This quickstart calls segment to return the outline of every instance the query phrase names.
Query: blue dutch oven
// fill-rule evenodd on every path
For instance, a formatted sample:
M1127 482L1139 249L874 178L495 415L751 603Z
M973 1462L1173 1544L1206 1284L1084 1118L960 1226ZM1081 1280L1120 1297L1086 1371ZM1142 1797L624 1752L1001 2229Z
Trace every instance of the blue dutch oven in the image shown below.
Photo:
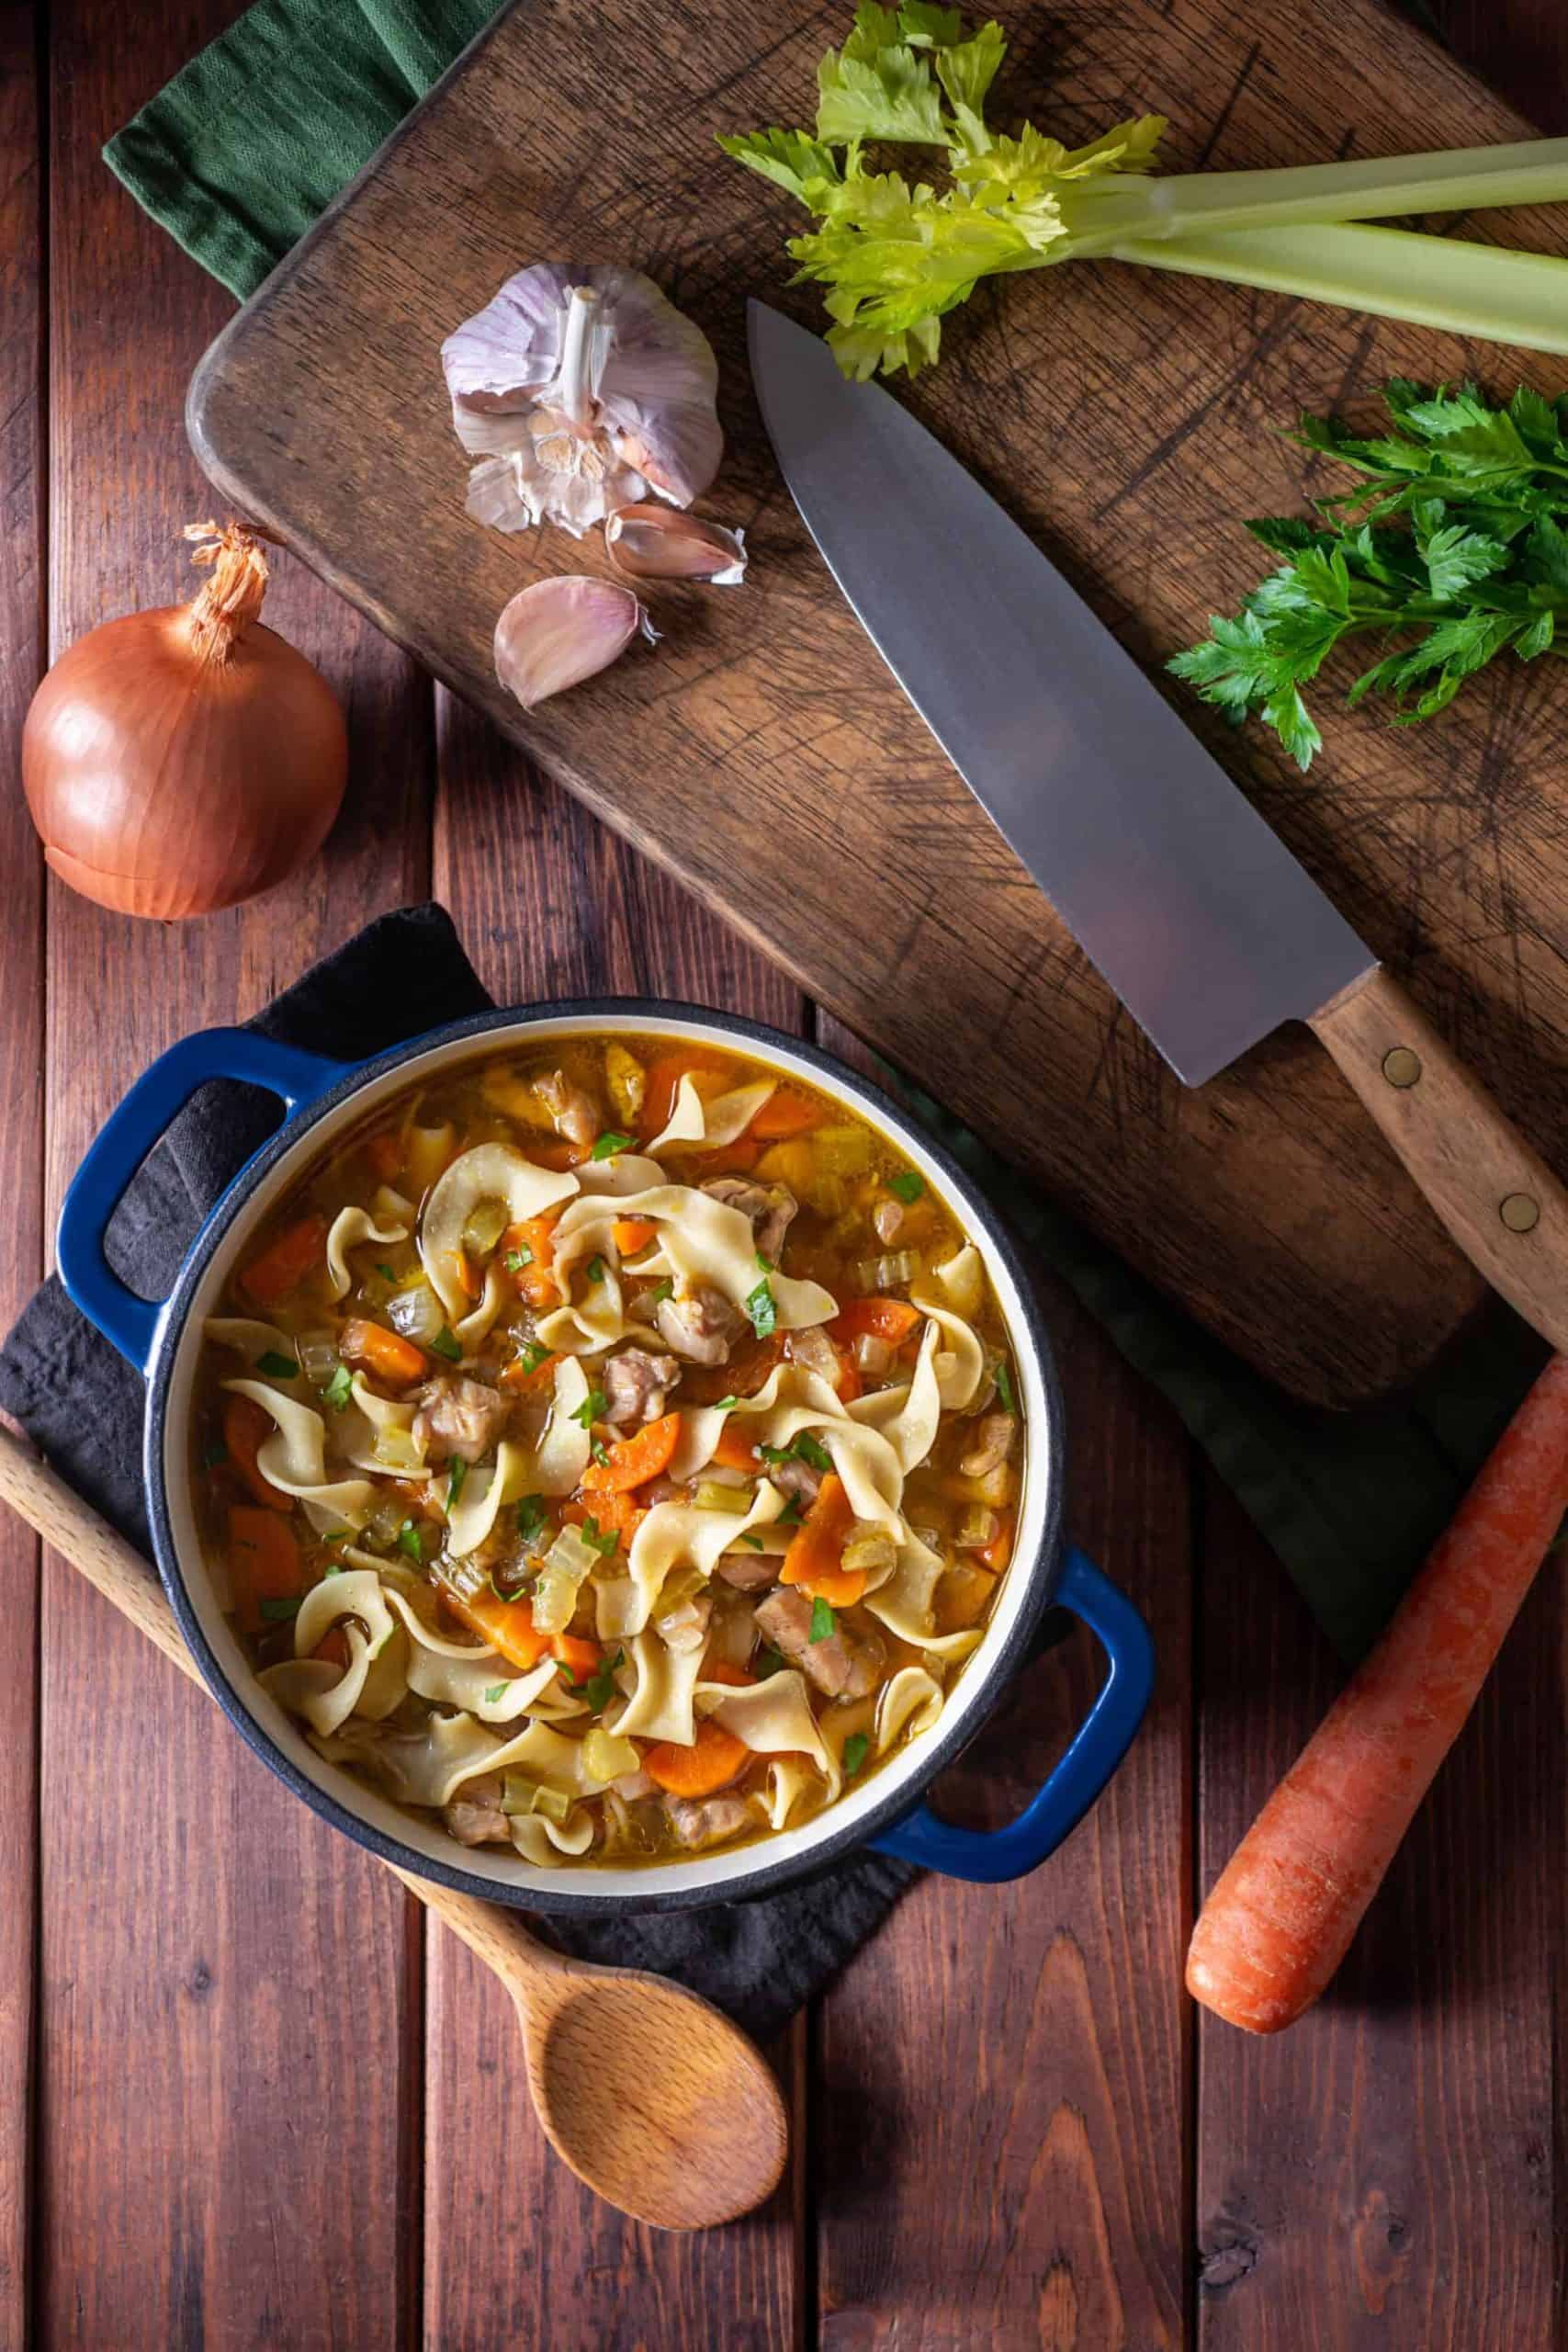
M243 1738L316 1811L387 1860L478 1897L557 1913L677 1908L755 1895L815 1873L863 1845L965 1880L998 1883L1029 1872L1056 1848L1098 1796L1130 1745L1151 1694L1154 1656L1143 1619L1080 1552L1060 1542L1064 1420L1050 1342L1012 1245L964 1174L878 1090L816 1049L750 1021L646 1000L609 1000L496 1012L429 1035L360 1065L344 1066L238 1028L199 1032L164 1054L120 1103L85 1159L63 1204L57 1244L60 1273L75 1304L148 1380L144 1474L159 1570L184 1633L213 1693ZM192 1493L189 1414L203 1322L268 1210L320 1155L388 1101L467 1061L507 1051L536 1054L553 1041L603 1031L739 1047L814 1084L884 1131L955 1208L980 1250L1015 1342L1028 1440L1015 1554L982 1642L955 1682L938 1722L813 1819L749 1845L651 1867L540 1870L504 1851L467 1850L318 1757L293 1721L260 1689L226 1620L199 1542ZM231 1184L192 1247L170 1297L158 1304L138 1299L113 1273L104 1240L114 1210L143 1159L195 1090L214 1078L247 1080L280 1097L288 1117ZM1037 1793L1008 1826L986 1834L943 1824L920 1800L929 1783L971 1738L1034 1645L1043 1612L1055 1603L1084 1621L1103 1645L1109 1669L1089 1713Z

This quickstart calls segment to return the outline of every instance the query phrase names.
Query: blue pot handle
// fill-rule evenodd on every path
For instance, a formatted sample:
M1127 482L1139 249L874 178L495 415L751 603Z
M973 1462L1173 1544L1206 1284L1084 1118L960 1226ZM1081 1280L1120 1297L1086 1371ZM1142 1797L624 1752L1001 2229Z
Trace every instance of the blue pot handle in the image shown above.
M253 1082L281 1097L288 1112L325 1091L350 1067L236 1026L198 1031L170 1048L138 1080L110 1116L83 1160L63 1201L57 1234L57 1267L64 1287L76 1306L140 1372L148 1371L164 1304L141 1300L115 1275L105 1254L105 1236L115 1210L143 1161L177 1113L203 1083L219 1077Z
M1110 1669L1086 1720L1038 1792L1013 1822L995 1832L978 1832L942 1823L923 1803L872 1842L874 1849L958 1879L979 1883L1007 1882L1031 1871L1053 1852L1093 1804L1130 1746L1147 1706L1154 1679L1154 1647L1144 1620L1122 1594L1077 1548L1068 1548L1054 1600L1089 1626L1106 1650Z

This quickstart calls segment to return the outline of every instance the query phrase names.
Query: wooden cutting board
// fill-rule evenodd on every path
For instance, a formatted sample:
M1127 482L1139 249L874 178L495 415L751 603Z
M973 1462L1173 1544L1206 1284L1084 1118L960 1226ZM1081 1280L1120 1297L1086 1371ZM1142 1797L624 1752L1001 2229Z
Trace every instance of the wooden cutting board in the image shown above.
M716 131L802 119L819 53L848 24L848 4L755 13L621 0L524 0L472 48L211 348L191 389L192 439L212 480L610 821L784 962L824 1002L960 1113L1228 1342L1303 1397L1340 1406L1383 1392L1421 1368L1477 1304L1482 1290L1304 1030L1284 1031L1198 1093L1184 1091L1113 1000L937 751L840 601L778 479L748 386L744 300L758 291L816 321L811 290L782 295L790 202L719 154ZM1259 569L1241 518L1301 507L1306 463L1278 436L1301 408L1354 401L1390 373L1562 386L1568 367L1272 297L1118 266L1077 266L992 284L949 329L943 367L899 392L989 486L1151 669L1235 600ZM437 346L516 267L538 258L641 266L705 327L719 354L728 458L706 507L747 529L753 564L743 589L660 594L661 643L528 719L494 682L491 632L506 598L541 572L604 569L599 543L491 534L463 515L467 461L451 431ZM1565 690L1546 662L1478 684L1441 726L1409 731L1325 708L1328 749L1304 781L1256 728L1238 735L1167 690L1548 1157L1562 1141L1568 1085L1568 828L1559 780ZM1323 0L1261 13L1247 0L1088 0L1047 12L1010 6L1002 100L1077 142L1144 108L1169 115L1168 167L1235 167L1521 137L1520 122L1376 0ZM1544 249L1565 232L1541 214L1495 225Z

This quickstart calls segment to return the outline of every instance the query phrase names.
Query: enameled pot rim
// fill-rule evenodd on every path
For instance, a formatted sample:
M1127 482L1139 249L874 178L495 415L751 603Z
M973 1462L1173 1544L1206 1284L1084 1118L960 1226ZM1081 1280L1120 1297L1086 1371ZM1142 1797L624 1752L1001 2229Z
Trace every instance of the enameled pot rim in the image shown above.
M148 1384L144 1461L149 1512L159 1572L185 1636L213 1694L244 1741L313 1811L387 1862L478 1899L543 1913L603 1916L684 1909L757 1897L818 1876L909 1812L933 1780L976 1735L1007 1683L1027 1659L1037 1625L1053 1596L1060 1551L1065 1428L1060 1385L1044 1321L1017 1248L971 1178L886 1091L814 1045L747 1017L680 1001L641 997L595 997L497 1009L434 1029L356 1065L290 1116L241 1172L193 1245L162 1315ZM1043 1482L1040 1538L1032 1560L1015 1556L1009 1573L1028 1587L1010 1626L983 1667L977 1656L964 1667L965 1706L920 1739L904 1772L896 1755L875 1775L888 1789L840 1829L827 1828L804 1852L770 1857L791 1832L775 1832L728 1853L731 1867L718 1886L710 1872L726 1849L680 1864L682 1885L637 1894L592 1888L595 1871L567 1867L522 1885L504 1883L403 1843L304 1774L250 1709L211 1645L186 1587L170 1510L165 1475L172 1383L190 1308L217 1248L245 1216L280 1159L348 1102L404 1065L435 1052L460 1059L462 1048L496 1033L569 1023L613 1029L620 1020L637 1020L670 1035L692 1028L732 1036L742 1050L795 1059L934 1166L967 1229L983 1238L1010 1275L1018 1304L1006 1318L1016 1348L1029 1351L1043 1403L1029 1426L1030 1477ZM813 1818L831 1824L836 1805Z

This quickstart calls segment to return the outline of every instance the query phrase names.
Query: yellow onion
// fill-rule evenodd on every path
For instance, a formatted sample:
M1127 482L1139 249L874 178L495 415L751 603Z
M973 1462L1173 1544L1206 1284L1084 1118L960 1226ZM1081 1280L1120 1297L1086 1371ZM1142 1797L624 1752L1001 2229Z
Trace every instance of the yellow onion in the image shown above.
M257 620L268 577L265 554L252 533L209 523L186 527L195 560L211 572L192 603L123 616L94 629L62 656L39 687L26 718L22 750L24 791L50 866L82 895L114 910L156 918L184 917L235 904L273 885L314 856L337 814L347 774L347 737L343 713L330 687L305 658Z

